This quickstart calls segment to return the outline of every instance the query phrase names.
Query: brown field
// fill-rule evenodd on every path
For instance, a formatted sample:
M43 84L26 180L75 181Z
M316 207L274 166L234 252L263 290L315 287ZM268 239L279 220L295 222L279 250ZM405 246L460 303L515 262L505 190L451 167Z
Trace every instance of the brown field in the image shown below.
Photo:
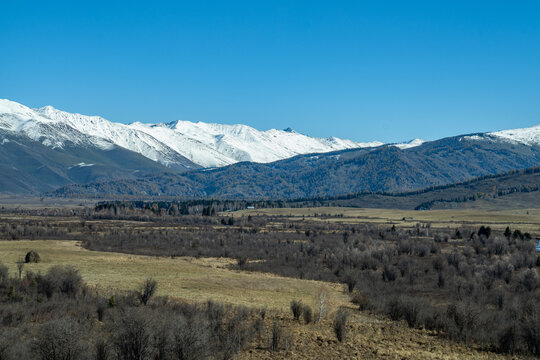
M320 207L316 208L284 208L243 210L232 213L221 213L222 216L254 216L258 215L281 216L297 220L304 217L310 220L349 223L368 223L385 225L394 223L396 226L409 227L419 224L429 224L433 227L442 228L453 228L459 225L469 225L473 226L488 225L495 229L503 230L508 226L519 228L523 231L528 231L534 233L540 233L540 209L498 210L476 210L472 209L456 210L433 210L425 211L382 209L335 207Z
M25 264L24 271L44 272L53 265L71 265L78 269L86 282L102 289L136 290L147 277L152 277L159 282L158 295L196 301L217 300L233 304L260 307L267 307L275 310L286 311L293 299L301 300L305 303L315 306L317 294L321 287L326 288L331 295L335 306L346 304L349 298L343 292L343 285L281 277L270 274L230 270L226 267L234 260L228 259L200 258L167 258L124 254L108 252L90 251L83 248L76 241L28 241L0 241L1 261L9 267L10 273L15 274L17 270L16 262L24 257L29 250L38 251L43 261L37 264Z
M348 338L342 343L338 342L332 330L332 323L328 320L307 325L296 322L288 317L282 320L290 331L294 340L289 350L276 353L266 349L256 348L245 351L239 358L244 359L303 359L307 360L344 359L378 359L407 360L423 359L427 360L494 359L533 359L533 357L513 356L507 356L477 349L453 342L438 336L431 332L423 330L412 329L402 322L395 322L377 315L366 312L360 312L352 309L348 327ZM272 323L268 322L265 326L269 327Z

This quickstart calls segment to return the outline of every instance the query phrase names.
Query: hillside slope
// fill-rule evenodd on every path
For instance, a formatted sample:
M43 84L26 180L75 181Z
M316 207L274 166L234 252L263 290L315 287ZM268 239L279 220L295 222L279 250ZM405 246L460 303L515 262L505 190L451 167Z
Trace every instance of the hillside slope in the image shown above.
M107 150L92 146L80 147L67 141L62 148L51 148L39 142L13 134L4 133L0 146L0 191L4 193L33 194L52 190L62 185L95 181L104 181L118 179L132 179L152 173L167 171L167 168L140 155L125 149L115 146Z
M387 193L371 193L351 194L338 197L305 199L300 201L292 201L287 204L291 206L337 206L371 208L414 209L476 208L489 209L511 209L536 208L540 203L540 167L523 170L515 170L501 174L476 178L465 182L427 188L417 191L391 194Z
M60 196L111 196L115 197L130 196L134 197L167 196L186 198L223 198L238 199L275 198L288 199L332 196L369 191L374 192L403 192L459 182L480 176L497 174L517 169L524 169L540 165L540 147L496 140L487 135L453 137L425 143L419 146L402 150L394 146L349 150L323 154L304 155L268 164L240 163L226 167L210 170L196 171L179 175L171 174L159 175L121 182L106 182L62 187L52 194Z

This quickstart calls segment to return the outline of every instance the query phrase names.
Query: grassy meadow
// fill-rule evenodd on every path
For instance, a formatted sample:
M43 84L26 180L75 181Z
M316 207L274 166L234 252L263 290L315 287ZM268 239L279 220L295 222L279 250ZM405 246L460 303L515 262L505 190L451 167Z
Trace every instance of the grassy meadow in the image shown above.
M73 241L38 240L34 241L20 240L22 241L0 241L0 251L2 262L7 265L11 274L17 274L17 263L30 250L38 251L43 262L36 264L25 264L23 271L44 272L53 265L70 265L78 269L86 282L103 290L136 290L147 277L152 277L158 281L158 295L197 301L211 299L233 304L259 307L287 311L290 303L293 299L300 300L315 307L318 292L321 287L327 289L332 299L332 303L337 306L348 302L348 296L342 292L343 285L281 277L270 274L230 270L226 267L234 260L229 259L203 258L198 259L188 257L172 258L135 255L87 250L81 247L79 242Z
M473 226L488 225L495 229L503 230L508 226L533 233L540 233L540 209L496 210L461 209L420 211L412 210L334 207L318 207L314 208L289 208L255 209L243 210L232 213L222 213L223 216L257 216L261 215L272 216L281 216L297 220L301 218L307 218L313 220L356 224L367 223L384 225L393 224L404 227L411 227L417 224L429 224L433 227L442 228L451 228L463 225L469 225Z

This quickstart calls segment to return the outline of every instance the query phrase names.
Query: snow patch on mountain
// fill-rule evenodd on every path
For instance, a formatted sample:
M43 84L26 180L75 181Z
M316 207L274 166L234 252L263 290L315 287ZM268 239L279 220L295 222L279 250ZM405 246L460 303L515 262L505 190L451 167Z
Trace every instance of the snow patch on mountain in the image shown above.
M87 164L83 162L79 163L68 168L69 169L71 169L75 167L80 167L78 168L86 167L90 167L95 165L93 164Z
M532 127L519 129L507 130L500 131L496 132L488 133L488 135L504 140L514 142L520 143L528 145L540 145L540 124Z
M392 145L396 147L397 147L403 150L403 149L407 149L419 146L426 142L425 140L418 138L417 138L408 142L396 144Z

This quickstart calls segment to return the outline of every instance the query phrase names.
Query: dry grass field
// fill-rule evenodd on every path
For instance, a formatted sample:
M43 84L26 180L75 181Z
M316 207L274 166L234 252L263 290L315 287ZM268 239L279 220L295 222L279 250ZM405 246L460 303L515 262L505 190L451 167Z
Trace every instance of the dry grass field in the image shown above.
M281 277L270 274L230 270L226 267L234 260L226 259L200 258L171 258L144 256L86 250L76 241L27 241L0 241L0 251L2 262L9 267L10 273L15 274L17 270L16 262L24 257L29 250L38 251L43 261L37 264L25 264L24 271L43 272L55 265L71 265L78 269L86 282L102 289L136 290L147 277L152 277L159 282L158 295L168 296L187 300L200 301L211 299L239 305L253 306L286 311L294 298L314 307L319 289L324 286L332 297L332 303L337 306L347 303L349 298L343 292L343 285Z
M282 216L297 220L304 217L313 220L347 223L368 223L385 225L386 224L396 224L396 226L409 227L419 224L429 224L433 227L444 228L453 228L459 225L469 225L473 226L488 225L495 229L504 229L509 226L533 233L540 233L540 209L498 210L457 209L447 210L430 210L426 211L383 209L334 207L319 207L315 208L289 208L255 209L243 210L232 213L222 213L221 216L246 216L253 215Z
M16 209L20 208L29 209L58 208L82 208L85 206L92 206L95 201L88 199L79 199L59 198L43 197L16 195L0 194L0 207L7 209Z

